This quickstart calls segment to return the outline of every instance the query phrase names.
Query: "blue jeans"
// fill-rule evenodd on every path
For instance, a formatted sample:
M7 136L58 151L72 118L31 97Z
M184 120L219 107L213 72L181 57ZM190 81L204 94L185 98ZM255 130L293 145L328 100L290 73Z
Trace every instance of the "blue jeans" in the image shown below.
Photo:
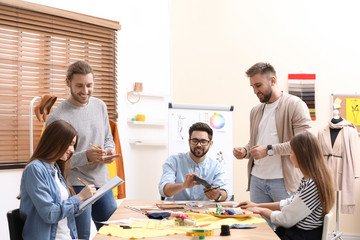
M290 197L292 195L287 193L285 186L284 180L283 178L275 179L262 179L251 175L250 182L250 200L253 202L258 203L262 203L279 202L279 201ZM275 225L270 222L270 220L264 217L264 218L272 229L275 230Z
M75 218L78 234L78 239L86 239L88 240L90 236L91 216L93 220L98 231L103 225L99 222L107 221L117 208L117 204L114 196L112 191L109 191L102 197L98 200L90 207L84 210L80 215ZM83 186L73 186L75 192L78 193L85 187Z

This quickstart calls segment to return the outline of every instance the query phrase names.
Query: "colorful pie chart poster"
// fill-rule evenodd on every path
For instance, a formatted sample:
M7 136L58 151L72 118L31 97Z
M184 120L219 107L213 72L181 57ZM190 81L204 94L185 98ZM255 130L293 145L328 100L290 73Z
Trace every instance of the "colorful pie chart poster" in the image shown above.
M200 121L206 123L215 131L226 131L227 126L226 121L226 116L218 112L201 112L200 115Z

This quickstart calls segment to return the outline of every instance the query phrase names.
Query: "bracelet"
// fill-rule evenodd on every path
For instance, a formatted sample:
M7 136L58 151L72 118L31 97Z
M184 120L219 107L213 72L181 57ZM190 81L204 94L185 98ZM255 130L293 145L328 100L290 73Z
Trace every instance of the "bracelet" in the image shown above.
M245 156L244 154L243 158L247 156L247 149L244 147L243 147L245 151Z
M221 200L222 196L221 192L219 192L219 197L214 201L219 202Z

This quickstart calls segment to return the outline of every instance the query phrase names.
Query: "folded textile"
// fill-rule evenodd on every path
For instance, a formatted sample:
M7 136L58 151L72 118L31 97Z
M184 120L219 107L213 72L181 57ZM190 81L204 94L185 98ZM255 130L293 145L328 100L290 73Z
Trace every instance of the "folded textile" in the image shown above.
M256 228L256 226L251 225L237 224L233 224L229 227L232 229L249 229Z

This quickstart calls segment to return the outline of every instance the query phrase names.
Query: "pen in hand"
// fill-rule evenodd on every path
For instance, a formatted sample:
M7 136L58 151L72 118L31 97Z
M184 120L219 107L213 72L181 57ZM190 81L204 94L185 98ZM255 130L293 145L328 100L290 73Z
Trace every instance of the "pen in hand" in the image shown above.
M87 184L84 182L79 178L78 179L79 181L87 187Z
M91 146L96 149L100 149L100 148L90 143Z
M102 149L98 147L93 144L90 143L90 147L91 146L96 149ZM85 165L90 165L96 163L93 161L88 163Z

